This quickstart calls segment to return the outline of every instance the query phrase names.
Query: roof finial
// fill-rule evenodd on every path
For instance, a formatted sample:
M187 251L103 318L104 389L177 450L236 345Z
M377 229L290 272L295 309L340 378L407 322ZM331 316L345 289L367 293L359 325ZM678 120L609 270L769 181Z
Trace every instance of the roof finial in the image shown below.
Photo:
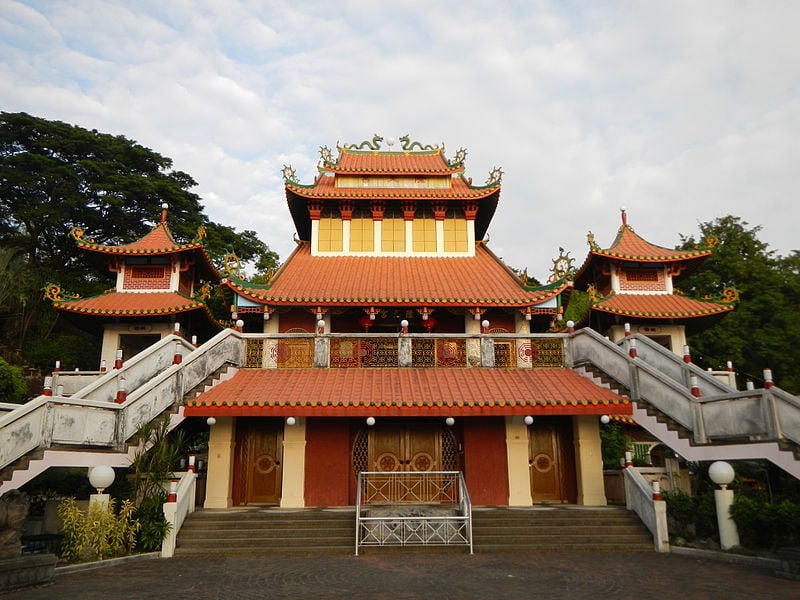
M621 206L623 207L620 207L622 223L623 226L627 226L627 219L626 210L625 206Z
M161 217L161 223L166 223L167 216L168 204L166 203L162 203L161 208L162 208Z

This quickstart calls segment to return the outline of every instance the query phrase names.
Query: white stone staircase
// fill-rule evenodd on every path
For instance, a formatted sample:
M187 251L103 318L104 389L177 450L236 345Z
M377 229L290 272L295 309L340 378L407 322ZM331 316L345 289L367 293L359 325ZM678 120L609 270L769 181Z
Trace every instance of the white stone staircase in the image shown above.
M574 369L601 384L601 380L612 381L629 395L634 405L633 419L651 434L685 458L694 461L750 459L768 459L795 477L800 479L800 399L778 388L737 391L695 365L684 363L680 357L642 336L634 336L616 345L590 329L583 329L571 335L570 356ZM700 397L692 396L690 389L690 376L695 376L701 393ZM631 338L637 341L637 357L632 359L628 350Z
M225 364L242 364L244 349L240 334L228 328L196 349L180 336L168 336L131 359L120 369L107 372L84 387L68 395L41 396L14 408L4 405L0 414L0 475L4 481L0 485L0 494L22 485L50 466L92 466L96 464L127 467L134 451L128 447L128 442L143 424L172 409L171 425L176 426L183 418L181 403L184 395ZM115 402L122 377L128 392L124 403ZM174 365L175 352L180 352L182 360Z

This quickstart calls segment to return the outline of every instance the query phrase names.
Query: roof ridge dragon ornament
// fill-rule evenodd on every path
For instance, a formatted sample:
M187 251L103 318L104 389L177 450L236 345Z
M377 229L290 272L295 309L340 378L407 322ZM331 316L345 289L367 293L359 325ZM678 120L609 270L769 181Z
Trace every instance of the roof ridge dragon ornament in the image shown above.
M344 149L357 150L380 150L380 144L385 139L377 134L374 134L372 140L366 140L358 144L344 144Z

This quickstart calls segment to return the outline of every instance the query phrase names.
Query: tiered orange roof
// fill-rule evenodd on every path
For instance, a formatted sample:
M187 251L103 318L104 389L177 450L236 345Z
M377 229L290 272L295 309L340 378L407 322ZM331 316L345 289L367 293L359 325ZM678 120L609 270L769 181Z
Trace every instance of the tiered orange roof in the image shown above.
M442 149L420 152L364 151L340 148L340 156L335 164L325 164L325 169L333 173L342 174L405 175L449 175L464 170L460 164L452 165L445 160Z
M299 245L267 286L258 286L236 279L227 279L222 282L239 294L256 302L273 305L300 304L337 305L369 304L394 305L435 304L451 306L533 306L558 295L569 285L565 282L538 288L527 288L484 244L478 244L474 257L404 257L312 256L308 243Z
M285 416L289 415L302 416L457 416L575 414L632 414L632 407L628 399L598 385L569 369L491 369L475 368L453 369L378 368L366 369L242 369L232 378L186 402L185 416Z
M453 199L478 199L490 197L498 192L500 186L482 187L473 187L460 177L452 178L450 187L442 188L411 188L399 186L395 187L336 187L334 177L324 176L318 179L315 185L310 186L288 183L286 189L300 196L310 198L358 198L381 199L420 199L424 200Z
M146 254L150 255L173 254L189 250L203 249L202 243L196 242L185 244L179 244L175 239L166 222L160 222L147 234L138 240L128 244L116 245L108 245L98 244L79 235L75 235L77 246L82 249L102 253L122 255L135 255Z
M477 186L463 176L466 149L459 150L453 160L447 161L443 148L422 145L402 137L403 147L402 151L385 150L380 147L381 137L375 136L371 142L366 141L358 146L352 145L339 148L339 155L335 160L327 146L320 149L322 159L319 167L320 175L310 184L300 184L291 166L285 166L283 171L288 205L300 240L309 241L311 232L310 217L308 206L309 201L372 200L395 201L478 201L474 224L476 239L483 239L496 209L499 199L502 171L496 167L490 174L485 185ZM342 186L342 176L383 177L396 177L397 185L393 186L384 180L380 184L350 187ZM412 177L448 180L446 186L426 187L404 185Z
M54 308L81 314L120 316L147 316L179 313L202 308L207 311L207 306L203 303L192 299L175 292L110 292L103 295L81 299L54 301Z
M676 250L652 244L638 235L631 226L627 224L626 216L623 209L622 214L623 222L613 243L609 248L604 249L595 243L593 233L589 235L590 250L584 263L578 270L575 280L577 286L584 286L592 282L593 271L601 264L611 260L642 263L684 263L692 268L680 270L673 276L676 281L687 276L707 258L713 253L711 247L707 246L690 250Z
M697 300L674 294L637 295L629 294L614 294L592 305L593 310L614 314L651 319L670 319L708 316L726 313L734 310L734 305L714 302L709 300Z

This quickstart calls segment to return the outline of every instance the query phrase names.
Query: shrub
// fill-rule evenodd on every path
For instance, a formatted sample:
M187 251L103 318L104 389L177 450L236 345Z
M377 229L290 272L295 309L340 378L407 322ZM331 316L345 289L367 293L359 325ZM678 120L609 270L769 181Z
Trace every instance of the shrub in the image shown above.
M731 509L731 516L736 524L742 545L753 548L761 548L774 549L784 546L790 546L800 544L800 504L788 500L784 500L778 503L771 503L763 499L753 498L740 494L735 499Z
M674 536L682 537L688 540L693 539L695 534L694 517L694 498L690 495L680 490L668 492L664 491L663 496L666 503L670 529Z
M22 368L11 365L0 357L0 399L5 402L14 403L20 403L24 401L28 391L27 385Z
M118 512L115 511L115 503L112 499L107 506L97 503L91 503L88 512L81 511L74 498L68 498L59 503L58 514L63 523L63 537L61 547L61 558L71 562L85 560L102 559L129 553L133 549L139 524L133 515L134 507L130 501L123 501Z

